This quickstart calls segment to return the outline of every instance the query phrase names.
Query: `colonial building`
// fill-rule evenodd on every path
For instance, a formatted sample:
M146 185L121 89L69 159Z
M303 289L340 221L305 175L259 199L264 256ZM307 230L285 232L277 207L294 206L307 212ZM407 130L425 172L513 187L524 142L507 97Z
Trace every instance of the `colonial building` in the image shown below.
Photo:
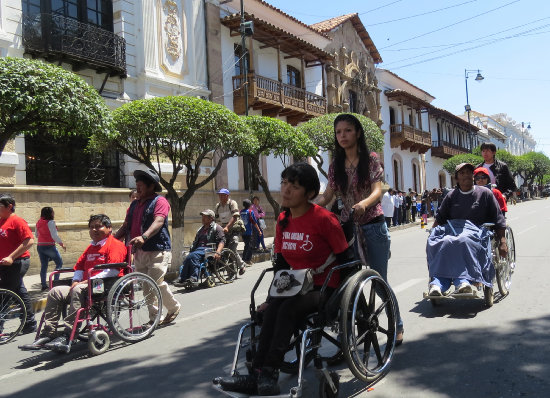
M513 155L521 155L530 152L535 151L536 146L536 142L530 132L530 125L522 122L517 122L505 113L500 113L492 116L504 129L504 133L507 138L505 149Z

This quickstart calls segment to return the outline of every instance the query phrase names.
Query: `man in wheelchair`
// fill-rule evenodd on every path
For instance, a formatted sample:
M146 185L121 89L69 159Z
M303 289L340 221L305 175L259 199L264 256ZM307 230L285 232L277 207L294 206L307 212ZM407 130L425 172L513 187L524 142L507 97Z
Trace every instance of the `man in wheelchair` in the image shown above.
M309 202L319 194L320 184L316 170L308 163L296 163L286 168L281 175L281 186L282 206L286 209L279 216L276 228L274 251L276 256L275 271L282 269L299 270L308 268L313 270L313 285L311 290L304 289L296 295L283 297L268 297L266 301L257 308L263 313L263 322L255 355L252 361L252 370L249 375L240 375L218 378L217 382L224 390L259 395L276 395L280 393L278 382L279 371L292 336L306 317L318 310L320 302L320 289L333 266L353 260L353 251L349 248L344 233L336 216L324 208ZM340 274L336 270L328 283L328 294L340 285Z
M88 223L90 236L92 241L77 261L74 267L74 273L71 285L59 285L52 288L48 294L45 310L44 323L39 337L31 344L20 346L21 350L57 349L67 345L77 311L81 308L87 297L88 282L87 284L88 271L96 265L103 264L120 263L126 261L127 255L127 248L123 243L112 236L112 227L110 218L103 214L91 215ZM122 270L118 269L105 269L92 272L92 278L114 278L121 276ZM67 305L69 306L64 321L64 331L56 338L57 325L63 310Z
M222 227L215 222L215 214L213 210L207 209L199 213L202 217L202 226L197 232L189 253L183 263L178 280L174 282L174 286L181 287L190 284L197 287L199 280L200 264L205 260L205 253L209 245L213 245L217 248L213 259L219 260L221 254L225 244L225 235Z
M496 198L490 190L483 186L475 185L473 180L474 166L468 163L463 163L456 166L455 175L457 182L457 188L448 193L439 208L426 247L430 279L428 296L441 296L454 284L456 293L473 293L472 283L480 283L491 288L494 271L491 255L490 238L491 233L482 227L485 222L494 224L496 236L498 240L498 249L501 256L506 256L508 250L505 236L506 222Z

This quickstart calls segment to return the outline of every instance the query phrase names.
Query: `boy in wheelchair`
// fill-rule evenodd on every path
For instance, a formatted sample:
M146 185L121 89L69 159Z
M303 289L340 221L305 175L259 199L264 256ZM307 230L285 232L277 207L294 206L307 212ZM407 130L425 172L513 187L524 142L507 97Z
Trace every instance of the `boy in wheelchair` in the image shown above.
M491 287L494 270L491 260L490 233L480 227L485 223L491 223L495 225L495 234L498 240L498 249L501 256L505 257L508 251L505 234L506 222L496 198L490 190L482 186L474 185L474 165L467 163L456 165L455 174L458 186L447 194L436 214L435 219L426 248L430 279L428 295L433 297L441 296L454 284L456 293L473 293L472 283L481 284Z
M282 205L286 210L280 214L277 224L274 244L276 259L274 266L275 270L286 269L298 270L309 268L314 270L312 290L287 297L268 297L266 301L258 307L258 311L263 312L263 321L256 353L252 361L252 370L249 375L240 375L218 378L217 382L224 390L259 395L276 395L280 393L278 382L279 371L292 336L307 316L317 311L320 303L320 289L333 266L353 260L353 251L349 249L344 233L336 216L324 208L309 202L319 194L320 184L316 170L307 163L296 163L286 168L281 175L281 187ZM326 294L336 289L340 283L340 274L336 270L328 282Z
M71 285L59 285L52 288L48 293L45 311L44 323L39 336L33 343L18 347L23 350L56 349L62 348L67 345L77 311L81 308L87 297L88 281L88 271L95 266L102 264L120 263L126 261L127 249L123 243L112 236L112 228L110 218L103 214L91 215L88 223L90 236L92 241L80 257L74 267L74 273ZM92 278L115 278L122 275L122 269L105 269L92 272ZM64 330L60 336L56 337L57 325L63 310L69 305L64 321Z

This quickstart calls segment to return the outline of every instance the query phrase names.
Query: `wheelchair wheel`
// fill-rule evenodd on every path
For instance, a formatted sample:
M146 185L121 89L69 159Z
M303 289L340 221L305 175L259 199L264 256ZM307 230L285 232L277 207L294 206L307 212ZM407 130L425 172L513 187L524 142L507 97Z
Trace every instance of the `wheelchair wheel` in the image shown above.
M160 322L162 305L162 299L159 287L153 279L147 275L141 273L133 272L118 279L109 292L107 302L107 321L111 329L112 333L124 341L129 342L134 342L142 340L151 335Z
M0 344L4 344L15 338L20 332L24 326L27 314L26 309L22 300L18 295L11 291L6 289L0 289Z
M215 267L214 271L216 275L220 282L225 284L233 281L236 277L238 272L237 261L235 253L231 250L227 249L223 249L221 256L219 260L215 262Z
M110 343L110 339L108 333L102 330L95 330L90 333L88 340L88 347L90 352L92 356L100 355L106 352L109 347Z
M494 303L494 299L493 288L490 288L486 286L483 287L484 293L484 297L485 303L487 307L492 307Z
M508 249L508 256L503 260L498 253L498 248L495 248L496 255L495 256L499 265L496 268L496 278L500 294L503 296L508 295L511 284L511 278L514 271L516 259L515 248L515 243L513 233L511 228L507 226L505 233Z
M209 288L215 287L215 285L216 285L214 276L210 275L212 276L208 276L204 281L205 286Z
M341 304L341 324L343 336L342 343L342 350L347 363L353 374L359 379L370 384L376 381L387 373L392 360L396 341L396 332L397 324L395 303L389 286L375 270L367 269L359 272L357 279L348 285L342 297Z

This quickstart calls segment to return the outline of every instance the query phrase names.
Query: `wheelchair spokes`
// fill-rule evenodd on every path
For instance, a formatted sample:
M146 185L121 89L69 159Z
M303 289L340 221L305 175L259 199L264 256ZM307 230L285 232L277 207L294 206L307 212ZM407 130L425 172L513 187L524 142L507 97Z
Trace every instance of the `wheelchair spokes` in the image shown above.
M22 299L12 291L4 289L0 289L0 344L4 344L10 341L16 337L24 326L26 319L26 310Z

